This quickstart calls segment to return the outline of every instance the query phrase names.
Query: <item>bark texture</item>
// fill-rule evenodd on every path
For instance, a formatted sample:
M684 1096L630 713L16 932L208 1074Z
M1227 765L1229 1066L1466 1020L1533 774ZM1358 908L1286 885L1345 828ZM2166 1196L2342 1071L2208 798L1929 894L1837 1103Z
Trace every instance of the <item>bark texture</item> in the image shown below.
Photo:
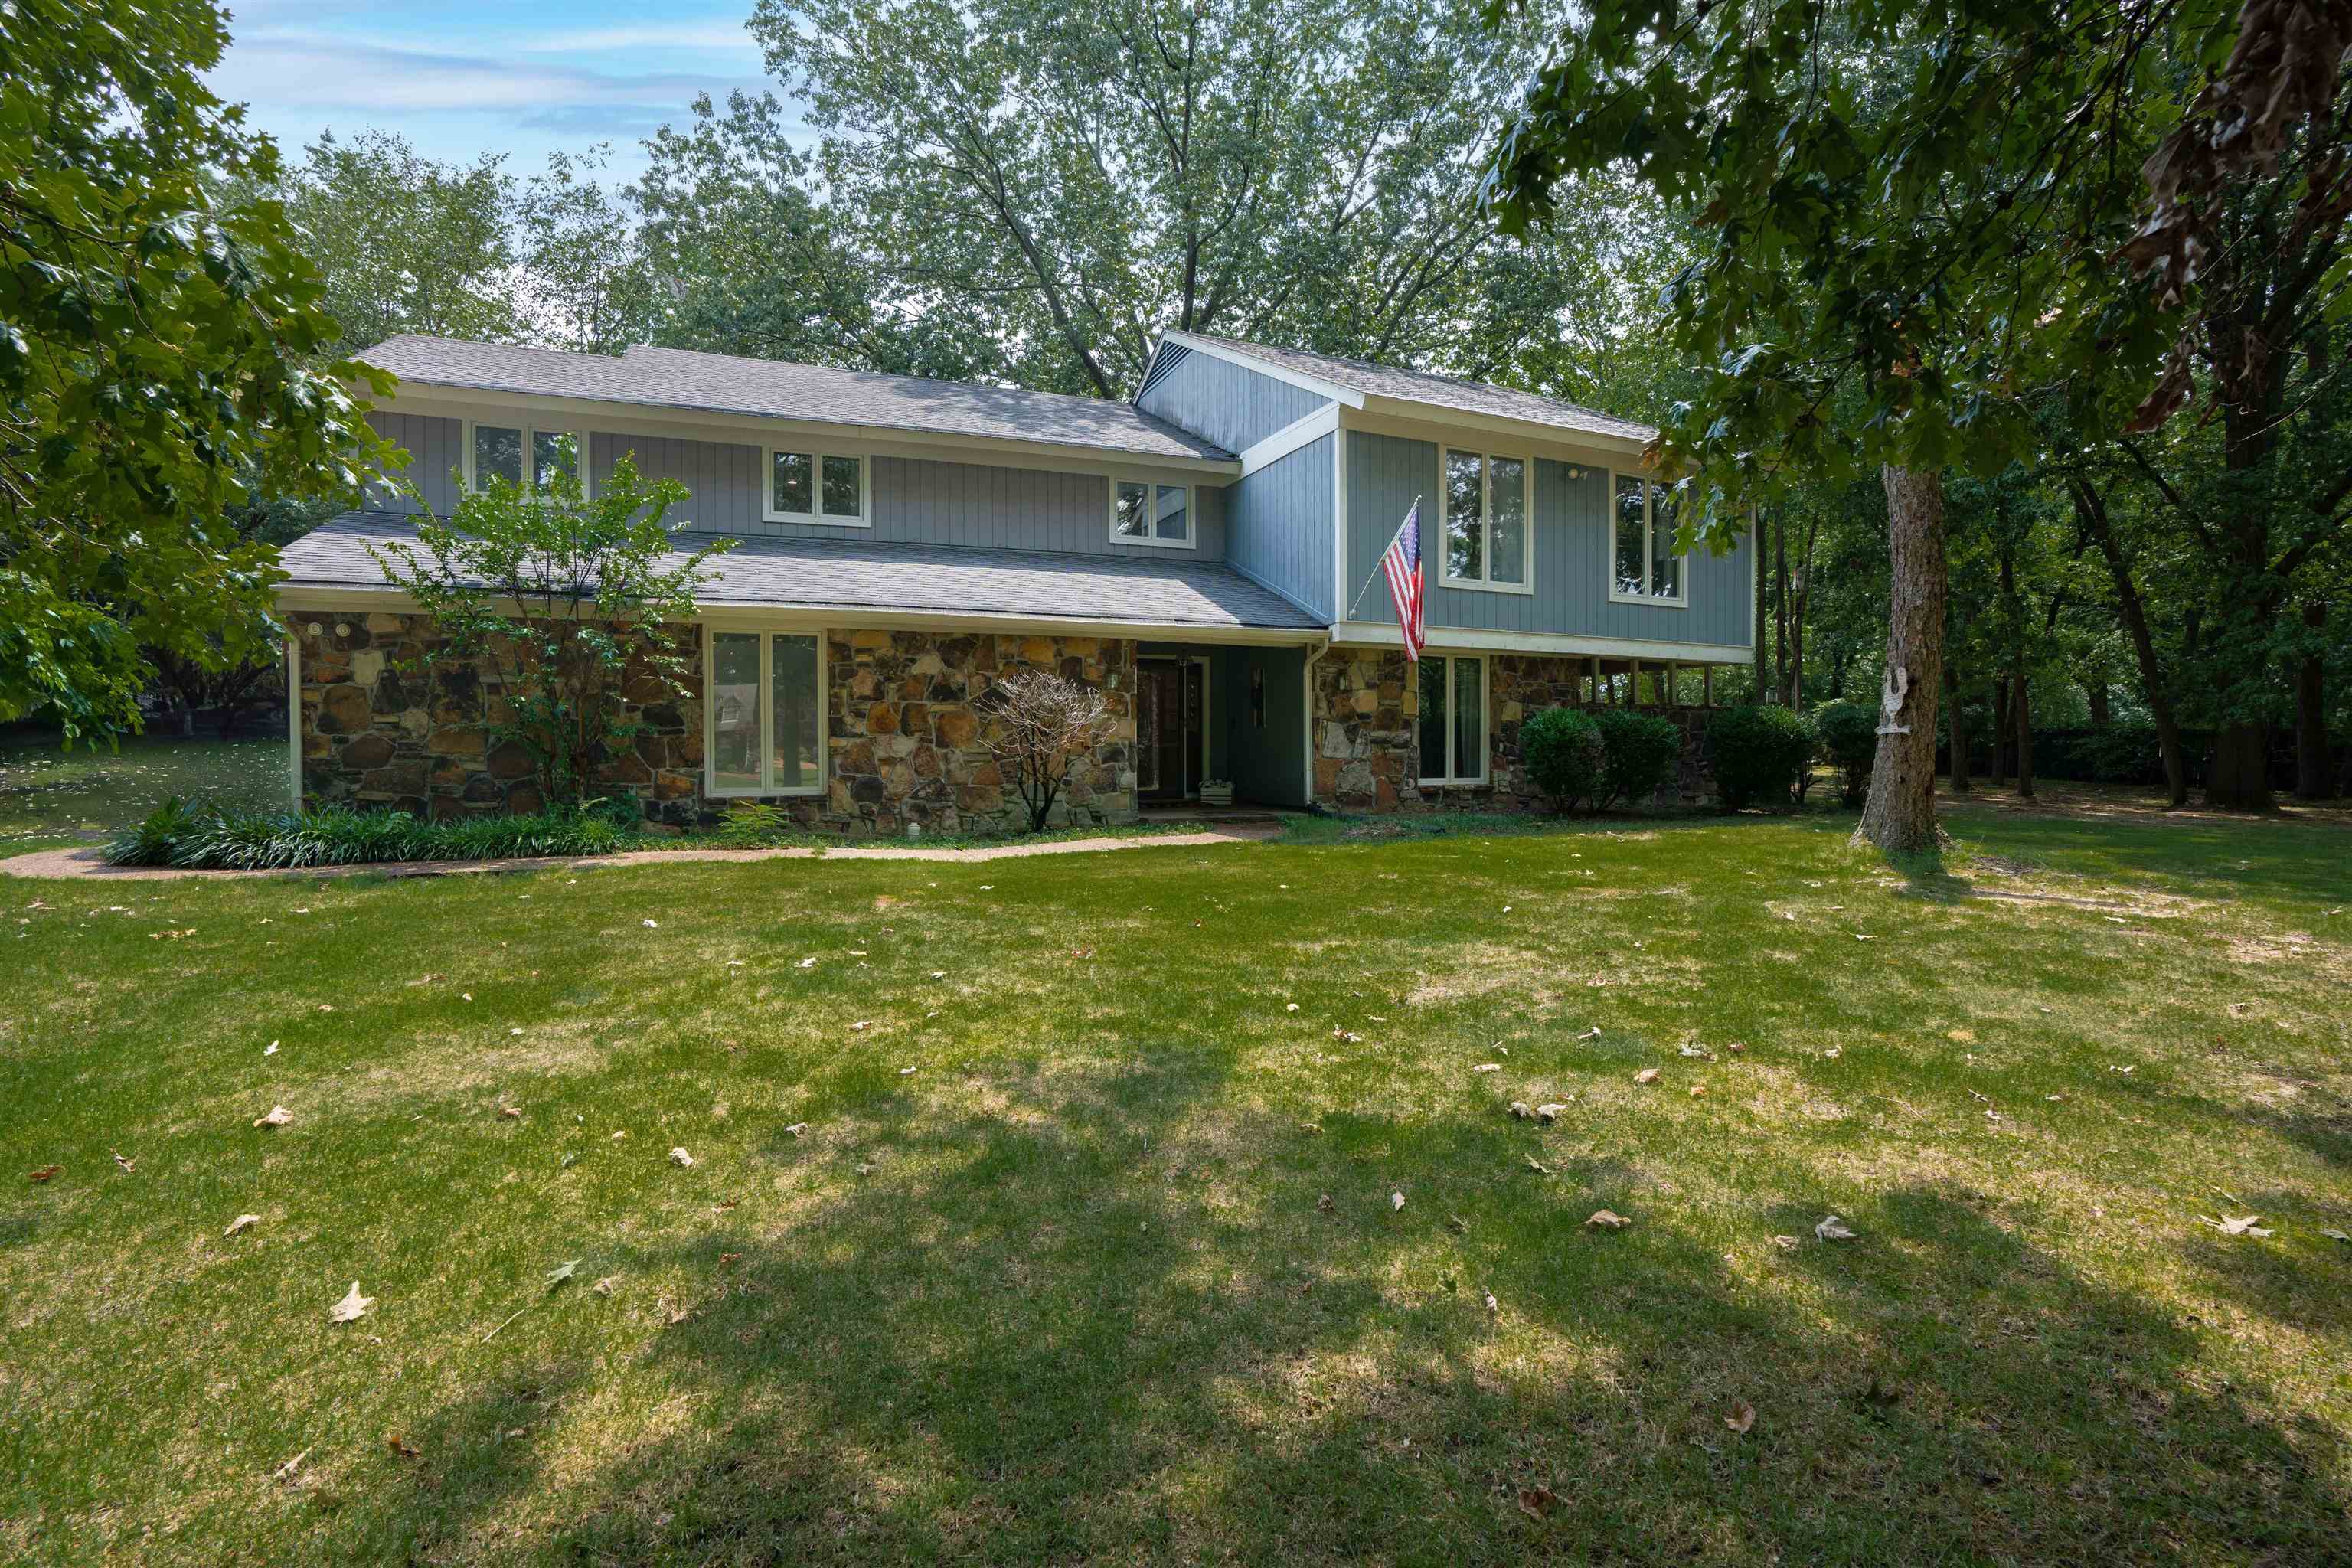
M2295 674L2297 776L2295 793L2298 798L2311 801L2326 798L2328 792L2328 748L2324 664L2319 654L2315 650L2301 658ZM2328 608L2323 602L2306 605L2303 617L2305 627L2324 632Z
M1889 855L1934 851L1940 843L1935 815L1935 759L1937 704L1942 684L1942 637L1948 583L1942 472L1885 467L1881 476L1887 500L1891 575L1889 629L1877 749L1868 802L1854 837Z

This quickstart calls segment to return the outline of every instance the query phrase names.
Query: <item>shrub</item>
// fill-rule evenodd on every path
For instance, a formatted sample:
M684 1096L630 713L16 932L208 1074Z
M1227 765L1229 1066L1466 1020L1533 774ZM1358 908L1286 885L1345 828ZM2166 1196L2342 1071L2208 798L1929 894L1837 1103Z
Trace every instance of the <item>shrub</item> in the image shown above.
M1838 700L1822 705L1815 713L1814 721L1822 757L1839 770L1842 805L1859 810L1864 804L1876 751L1878 714L1874 710L1859 703Z
M626 848L641 826L632 810L625 817L614 803L600 802L528 816L497 816L428 821L398 812L357 812L342 807L292 813L199 811L181 806L171 816L163 808L108 847L105 858L117 865L159 865L211 869L288 868L415 860L481 859L565 855L594 856Z
M1796 797L1801 776L1811 768L1815 734L1803 717L1789 708L1778 706L1741 706L1722 711L1712 721L1707 733L1719 799L1726 809L1737 810L1759 801L1784 805Z
M1522 722L1520 742L1525 768L1532 784L1560 810L1571 809L1580 802L1596 797L1601 786L1605 752L1600 727L1590 714L1570 708L1550 708L1538 711Z
M1111 728L1107 701L1102 693L1045 670L1021 670L1004 677L973 706L989 725L988 748L1003 776L1013 784L1024 804L1031 832L1042 831L1075 763L1097 745Z
M1672 721L1622 709L1603 709L1594 719L1604 748L1601 778L1597 805L1603 808L1620 800L1636 805L1651 796L1673 776L1681 750L1681 731Z
M786 807L769 802L747 801L735 804L721 816L712 836L724 847L737 848L766 847L806 837L808 832Z

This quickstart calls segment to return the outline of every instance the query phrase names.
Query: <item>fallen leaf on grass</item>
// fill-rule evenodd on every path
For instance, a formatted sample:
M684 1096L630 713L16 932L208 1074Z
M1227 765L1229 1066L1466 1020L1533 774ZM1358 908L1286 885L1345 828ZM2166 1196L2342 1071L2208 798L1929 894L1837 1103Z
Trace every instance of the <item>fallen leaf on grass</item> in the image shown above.
M1483 1303L1487 1313L1491 1316L1499 1314L1499 1308L1497 1300L1491 1291L1483 1291L1482 1296Z
M264 1049L265 1058L278 1053L280 1047L280 1042L274 1040Z
M1547 1125L1556 1122L1557 1119L1568 1107L1566 1102L1549 1102L1537 1106L1534 1112L1538 1120Z
M1406 1201L1405 1196L1401 1191L1393 1191L1391 1196L1391 1203L1392 1212L1402 1210L1405 1205Z
M421 1457L421 1449L409 1444L397 1434L387 1436L388 1447L394 1455L402 1458L416 1458Z
M223 1234L225 1238L235 1237L241 1232L260 1223L260 1216L253 1214L245 1214L236 1217Z
M1634 1081L1638 1084L1649 1084L1657 1081L1661 1075L1661 1068L1651 1067L1638 1070L1634 1077Z
M1316 1205L1318 1211L1328 1215L1336 1212L1336 1204L1328 1193L1318 1196Z
M1687 1091L1689 1097L1694 1099L1702 1097L1706 1093L1704 1086L1694 1085Z
M1724 1418L1725 1425L1734 1433L1744 1435L1751 1429L1756 1418L1756 1412L1752 1405L1744 1400L1735 1403L1731 1410Z
M903 1067L899 1069L899 1076L910 1076L916 1073L919 1068L915 1066L910 1065Z
M721 1266L734 1263L740 1260L743 1255L740 1252L727 1252L719 1255L719 1261Z
M281 1484L293 1485L298 1484L298 1471L308 1457L307 1448L287 1461L273 1472L272 1479Z
M522 1115L521 1110L518 1107L510 1105L501 1107L499 1114L502 1118L510 1119L520 1119Z
M1580 1042L1597 1038L1601 1037L1602 1031L1600 1026L1595 1026L1575 1037Z
M1526 1163L1528 1169L1538 1174L1548 1175L1551 1173L1549 1168L1532 1157L1528 1157Z
M34 1184L46 1184L62 1172L62 1165L52 1163L28 1173L28 1180Z
M1508 1113L1516 1119L1524 1120L1531 1119L1533 1112L1525 1102L1514 1100L1508 1105Z
M2352 1242L2352 1236L2341 1230L2323 1227L2318 1233L2325 1237L2340 1242Z
M1500 1071L1500 1063L1482 1063L1474 1067L1474 1073L1485 1073Z
M604 1277L595 1281L592 1288L600 1296L610 1297L618 1287L620 1277L616 1275Z
M850 1026L853 1032L861 1032L868 1029L872 1026L871 1020L860 1020L853 1023Z
M1847 1226L1839 1215L1832 1213L1815 1226L1814 1232L1818 1239L1826 1242L1857 1238L1857 1233Z
M340 1323L353 1321L364 1315L374 1303L375 1298L362 1295L358 1280L353 1280L345 1297L330 1309L331 1322Z
M115 1152L112 1157L120 1168L126 1173L132 1173L135 1167L135 1162L121 1155L119 1152Z
M1559 1500L1556 1493L1547 1487L1538 1485L1517 1489L1517 1505L1520 1510L1529 1518L1541 1522L1557 1505Z
M681 1146L673 1148L669 1152L668 1158L672 1163L682 1168L691 1167L695 1163L694 1159L685 1148Z
M1784 1250L1794 1250L1801 1245L1800 1238L1792 1235L1776 1235L1769 1238L1773 1246Z
M1631 1225L1632 1219L1604 1208L1594 1212L1585 1223L1588 1228L1622 1229Z
M276 1105L271 1110L254 1121L254 1127L278 1127L289 1124L292 1119L290 1111L282 1105Z
M647 929L657 929L657 922L650 918L646 918L642 921L643 926Z
M797 1122L787 1126L784 1130L787 1133L795 1137L801 1136L805 1131L808 1124L804 1122Z
M2273 1234L2272 1230L2259 1226L2260 1215L2249 1215L2242 1216L2198 1216L2201 1223L2207 1224L2225 1235L2236 1236L2242 1235L2257 1237L2268 1237Z
M573 1259L562 1262L546 1275L548 1289L552 1289L573 1279L581 1260Z

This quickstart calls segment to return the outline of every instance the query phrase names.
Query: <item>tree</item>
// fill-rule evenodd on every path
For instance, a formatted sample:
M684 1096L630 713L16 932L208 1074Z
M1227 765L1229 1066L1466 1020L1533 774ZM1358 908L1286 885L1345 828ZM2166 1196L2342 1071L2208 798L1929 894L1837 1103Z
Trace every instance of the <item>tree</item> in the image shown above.
M880 0L762 1L751 19L773 74L791 83L824 139L817 155L832 216L849 226L889 291L1001 348L994 375L1039 388L1129 396L1159 331L1172 326L1478 374L1539 356L1580 269L1549 262L1551 243L1502 240L1475 208L1489 102L1534 62L1533 39L1522 31L1498 47L1465 9L1432 0L1128 0L1075 8L1049 0L1008 0L982 8ZM1574 243L1604 247L1622 212L1595 205Z
M589 500L572 473L558 471L543 491L526 491L499 479L463 497L448 521L419 521L419 549L402 542L369 547L388 581L407 593L433 623L436 636L423 672L454 671L456 689L472 691L477 716L493 743L513 741L530 755L544 799L557 806L579 805L603 767L641 727L621 702L625 689L638 701L643 682L666 700L686 697L698 593L712 578L705 564L734 542L715 538L688 556L677 555L663 514L688 495L675 479L646 484L625 455ZM496 692L470 675L484 667L495 677Z
M214 668L248 661L275 647L269 612L273 554L224 521L249 497L357 497L369 471L397 460L369 429L347 383L382 394L386 379L331 355L336 329L291 223L275 202L224 198L216 187L265 188L277 177L277 151L204 85L226 43L221 14L205 0L19 1L0 16L0 721L44 708L59 720L69 742L138 726L143 647Z
M1020 670L1001 679L977 704L986 725L985 742L1001 773L1011 779L1028 813L1030 830L1042 831L1066 782L1070 767L1091 752L1110 729L1108 702L1101 692L1046 670Z

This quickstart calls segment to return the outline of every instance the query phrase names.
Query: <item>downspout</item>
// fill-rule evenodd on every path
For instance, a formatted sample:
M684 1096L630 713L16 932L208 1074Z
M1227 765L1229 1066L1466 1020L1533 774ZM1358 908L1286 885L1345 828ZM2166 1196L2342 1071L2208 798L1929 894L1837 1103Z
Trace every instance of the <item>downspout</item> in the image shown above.
M1316 807L1315 770L1314 674L1316 666L1333 646L1332 637L1328 631L1319 642L1304 645L1312 649L1303 661L1302 708L1304 734L1302 795L1306 806L1310 812Z

